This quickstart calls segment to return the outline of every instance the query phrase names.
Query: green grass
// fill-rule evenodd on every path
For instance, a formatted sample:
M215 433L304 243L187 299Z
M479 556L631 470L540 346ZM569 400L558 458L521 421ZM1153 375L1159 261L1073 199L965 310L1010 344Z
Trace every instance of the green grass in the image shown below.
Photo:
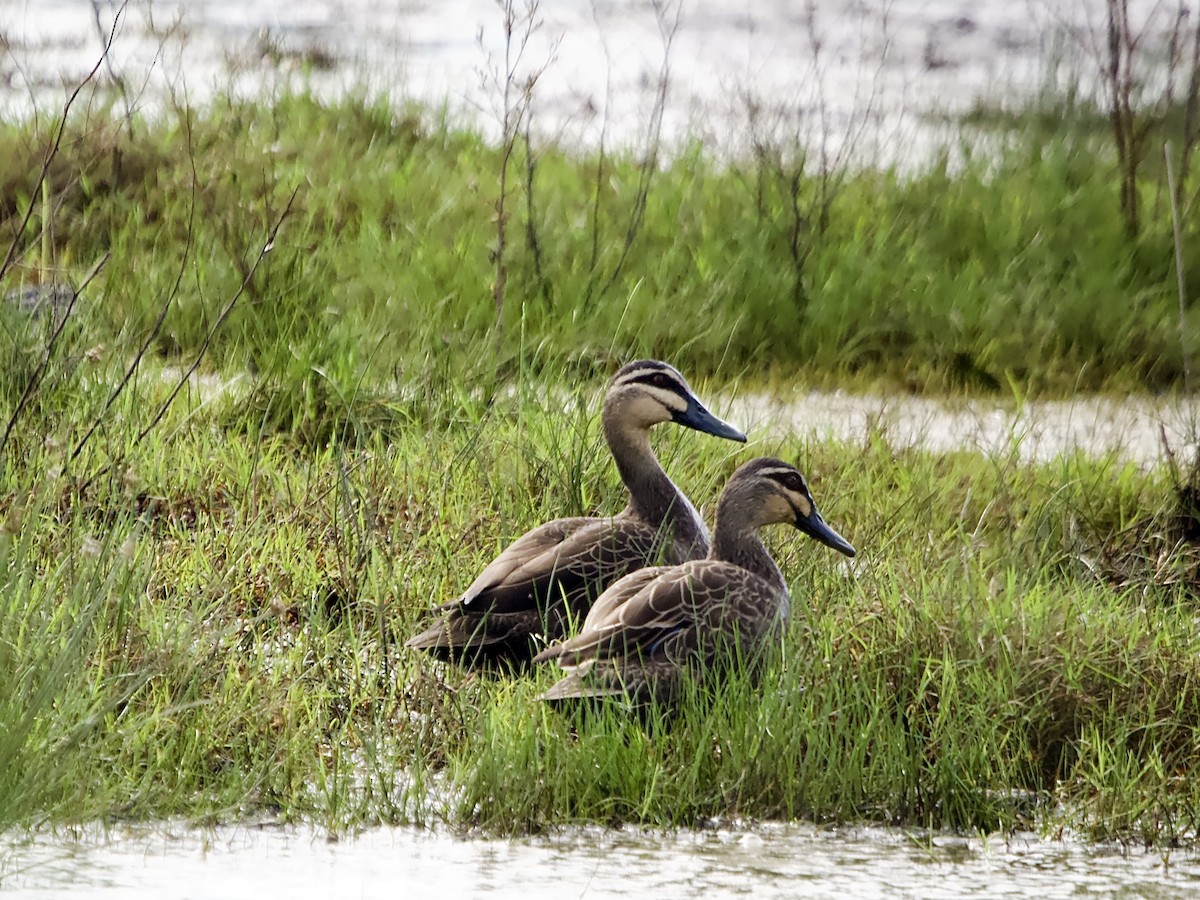
M1050 469L991 464L968 455L948 461L909 452L896 459L882 447L852 462L843 447L821 446L792 452L824 476L818 502L837 484L827 518L844 526L862 549L861 561L848 568L795 535L776 535L792 579L797 611L784 662L765 678L766 689L737 681L714 704L686 706L680 723L646 737L617 710L608 718L565 721L529 703L533 689L506 691L484 721L485 737L459 758L466 791L457 812L494 829L579 819L690 825L717 817L810 817L822 821L866 820L975 829L1071 826L1097 837L1131 837L1162 844L1195 836L1198 797L1190 786L1200 708L1193 584L1168 587L1146 569L1107 572L1098 582L1080 560L1130 528L1149 529L1163 499L1152 479L1081 459ZM1149 543L1166 551L1162 534Z
M824 227L816 211L817 171L798 181L799 264L789 245L795 225L790 180L764 161L718 165L697 145L669 158L651 180L643 223L625 250L641 170L631 153L598 159L550 145L536 146L532 216L527 212L523 150L518 146L508 206L507 286L499 329L493 301L499 150L428 112L395 109L384 100L347 99L330 106L293 94L263 105L227 100L125 130L105 117L71 118L43 198L35 179L52 138L49 126L0 126L0 155L15 162L0 176L0 232L24 250L0 286L79 276L106 252L109 261L91 288L90 338L109 347L145 334L169 297L172 301L151 351L172 358L198 353L221 308L247 283L206 353L210 368L261 375L254 409L285 430L306 417L303 408L386 381L417 381L431 370L490 381L520 364L597 375L613 362L641 355L670 356L699 373L745 373L757 381L913 388L942 392L1007 390L1011 383L1030 395L1060 396L1079 389L1166 389L1181 384L1183 370L1169 219L1158 178L1147 180L1147 222L1138 241L1127 239L1118 209L1114 160L1095 142L1030 130L993 153L968 153L960 167L938 159L903 177L891 172L840 172ZM297 197L268 255L247 275L294 189ZM1189 251L1187 271L1200 271L1200 259ZM34 210L24 233L17 228L32 203ZM528 235L536 234L540 268Z
M229 404L171 411L153 437L127 455L123 472L82 487L69 471L24 490L65 451L47 447L5 474L0 678L10 686L0 707L0 758L5 761L0 819L9 824L179 815L203 822L271 812L340 830L378 821L437 821L509 832L581 820L683 825L728 816L906 823L979 829L1031 826L1166 843L1192 840L1200 807L1193 770L1200 713L1200 637L1195 630L1196 552L1174 539L1175 487L1162 475L1082 457L1036 466L1005 457L896 451L877 439L862 447L774 439L737 450L693 434L664 428L655 443L683 487L709 508L723 478L745 457L768 452L799 461L827 518L857 543L862 555L850 565L794 532L771 531L770 540L792 584L795 612L785 654L758 686L737 678L718 698L689 698L677 722L643 729L618 709L579 720L543 709L532 698L555 677L551 670L526 680L468 678L401 647L435 603L455 594L510 537L550 515L615 511L621 501L612 465L600 451L593 392L578 394L580 412L565 414L527 382L489 407L447 398L435 419L408 418L385 439L308 451L292 440L228 430ZM167 388L151 382L143 406Z
M34 187L47 136L28 125L0 127L0 154L26 162L0 172L0 225L19 250L0 287L78 276L109 255L65 328L0 310L0 826L174 816L207 822L270 813L342 830L380 821L440 821L506 832L584 820L679 825L729 816L877 821L977 829L1035 827L1168 844L1196 840L1200 689L1196 546L1180 539L1180 487L1169 474L1081 456L1035 465L1016 456L895 450L877 433L859 446L760 436L745 449L667 427L654 440L669 471L706 511L737 462L764 453L799 462L827 519L861 550L851 565L791 532L769 535L793 589L795 615L784 653L759 685L737 678L716 697L689 697L675 723L637 726L617 707L577 721L533 702L555 672L522 681L469 677L402 649L404 639L518 533L553 516L616 512L623 497L594 419L603 382L618 360L654 353L679 364L705 398L800 383L1059 396L1079 389L1176 388L1183 374L1168 230L1153 220L1134 244L1125 237L1105 156L1067 142L1013 143L998 155L912 174L849 173L800 270L787 247L788 200L754 164L721 168L694 147L656 173L642 228L617 267L639 172L632 158L609 159L595 207L596 161L543 147L535 180L542 275L536 273L516 193L506 302L499 328L491 292L497 150L428 114L350 99L329 107L295 95L264 105L232 103L138 127L136 142L115 125L72 121L45 198ZM180 370L196 359L216 383L172 393ZM299 185L269 253L259 253Z

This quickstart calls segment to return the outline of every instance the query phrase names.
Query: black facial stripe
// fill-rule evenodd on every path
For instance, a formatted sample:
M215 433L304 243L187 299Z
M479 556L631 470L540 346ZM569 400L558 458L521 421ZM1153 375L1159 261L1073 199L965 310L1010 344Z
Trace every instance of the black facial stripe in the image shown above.
M646 368L631 374L623 380L623 384L642 384L662 390L669 390L682 397L687 398L686 389L671 372L665 369L650 369Z
M803 494L806 490L806 484L794 469L775 468L762 470L759 474L772 479L787 490Z
M795 470L791 468L776 467L774 468L765 468L759 469L758 474L780 482L787 476L795 474Z
M811 508L815 507L814 503L803 478L795 469L777 467L760 470L759 475L769 478L781 487L784 497L791 507L798 518L807 517L793 498L799 496Z

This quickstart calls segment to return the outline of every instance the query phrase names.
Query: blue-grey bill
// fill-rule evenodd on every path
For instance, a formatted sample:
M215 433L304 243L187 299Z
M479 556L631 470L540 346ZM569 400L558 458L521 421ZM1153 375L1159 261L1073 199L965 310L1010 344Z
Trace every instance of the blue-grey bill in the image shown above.
M855 547L826 523L814 507L809 517L797 519L797 527L818 541L850 557L854 557L856 553Z
M748 437L740 430L715 416L697 401L693 399L682 413L676 414L675 421L680 424L711 435L745 443Z

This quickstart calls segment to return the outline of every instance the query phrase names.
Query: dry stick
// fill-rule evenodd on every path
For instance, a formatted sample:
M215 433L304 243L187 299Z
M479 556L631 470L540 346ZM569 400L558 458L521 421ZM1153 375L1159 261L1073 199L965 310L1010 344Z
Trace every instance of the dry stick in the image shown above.
M1131 36L1127 0L1107 0L1107 37L1108 59L1104 74L1111 97L1110 121L1112 125L1117 152L1120 183L1120 205L1128 236L1135 238L1139 229L1136 184L1137 163L1132 104L1132 78L1130 70L1135 42Z
M1176 195L1175 178L1169 140L1164 146L1168 183L1168 190L1171 200L1171 204L1177 283L1179 300L1180 334L1185 390L1187 394L1191 395L1191 375L1190 356L1187 345L1186 334L1186 290L1182 251L1182 234L1178 204L1175 200Z
M823 41L818 33L816 1L809 0L805 10L805 29L812 60L811 67L816 87L816 102L820 128L819 147L819 171L813 196L806 206L801 201L801 192L808 163L808 151L800 151L787 181L790 219L788 235L788 247L793 269L792 298L794 306L801 311L808 305L804 277L807 261L813 249L813 211L819 208L816 232L823 233L827 228L830 204L828 198L831 165L829 155L829 114L822 67L822 53Z
M113 42L116 28L120 18L120 12L118 12L101 56L90 71L71 93L64 106L60 116L54 141L43 162L32 196L40 193L47 178L49 169L53 161L58 155L71 108L81 92L95 77L107 57ZM10 269L22 236L25 232L32 216L34 205L31 201L27 206L26 212L11 242L3 262L0 266L0 277L4 276Z
M184 123L188 136L188 151L192 174L189 216L185 244L176 279L150 331L146 336L120 382L111 392L102 409L73 450L68 460L72 462L77 458L99 427L106 414L137 372L143 359L164 325L166 316L180 289L190 256L194 238L194 229L198 176L196 172L190 113L185 113Z
M495 265L495 278L492 291L496 315L496 328L499 335L501 329L507 277L506 255L507 233L507 188L508 171L515 144L513 114L510 98L513 80L513 65L511 58L515 21L514 0L503 0L505 46L505 69L502 93L502 152L499 182L499 194L496 204L496 246L493 252L493 261Z
M516 29L515 0L498 0L504 15L505 48L502 93L502 151L499 178L499 194L496 204L496 245L490 257L496 269L492 292L496 313L496 329L498 336L501 329L507 279L507 229L508 173L523 121L527 116L534 87L544 67L526 78L519 101L514 102L512 96L517 70L523 60L533 33L540 26L537 17L539 0L526 0L524 26L514 58L513 52ZM492 78L498 86L500 78L493 71Z
M655 3L656 14L659 20L660 32L664 40L663 59L660 69L658 87L647 132L648 141L647 154L640 167L639 180L620 255L611 273L601 289L602 295L616 284L621 275L643 223L652 181L657 167L661 143L662 124L670 85L670 56L673 42L680 26L682 3L676 5L674 19L668 28L666 8Z
M820 67L822 42L817 31L817 12L814 0L807 15L807 27L817 85L817 100L820 126L818 194L820 208L817 218L817 233L821 234L828 229L829 205L827 199L832 166L829 151L829 106ZM803 294L802 276L804 264L811 252L812 241L798 260L797 285L793 290L798 297ZM811 233L813 223L811 209L805 224Z
M134 137L132 115L132 108L126 83L123 77L116 70L110 56L106 53L104 58L110 75L119 90L125 110L125 119L130 138ZM96 31L103 42L104 32L101 20L99 0L91 0L93 19ZM128 0L120 4L116 14L119 19L128 4Z
M1165 110L1170 110L1175 104L1175 78L1180 66L1182 53L1181 46L1188 13L1186 6L1181 1L1178 6L1176 15L1168 36L1167 53L1166 76L1162 105Z
M42 382L47 368L67 321L72 314L79 297L107 262L110 254L106 252L94 266L77 290L73 291L71 299L47 342L45 352L41 361L28 382L5 428L3 435L0 439L0 459L2 459L15 426Z
M532 257L534 272L545 305L551 309L554 304L553 293L545 272L543 260L542 247L536 221L535 196L535 178L537 161L533 150L531 136L531 115L526 115L525 120L524 140L526 161L526 229L526 238Z
M882 86L888 74L885 70L886 62L891 56L892 39L890 25L890 5L885 5L878 20L881 45L877 52L875 70L866 104L857 120L857 125L852 124L847 127L846 141L839 164L839 170L844 173L849 169L848 163L874 116L882 95ZM860 107L859 89L856 85L854 96L855 107ZM877 141L874 148L878 151Z
M272 249L274 242L283 223L290 214L294 201L300 190L300 184L293 189L285 207L268 234L266 241L233 297L227 302L206 334L201 347L192 363L181 376L178 382L153 418L136 436L131 446L136 446L159 422L182 389L198 368L206 353L216 332L231 313L236 304L245 291L267 253Z
M600 253L601 207L607 159L607 134L613 94L611 57L608 45L599 26L598 12L593 0L592 11L607 64L605 93L595 173L594 191L590 213L591 243L589 259L587 268L588 280L582 306L588 308L596 285L595 275Z
M301 187L298 183L293 190L285 207L268 233L267 239L234 296L227 302L207 332L201 347L192 363L181 377L150 421L130 443L126 449L137 446L159 423L204 358L216 332L227 318L247 288L247 283L253 278L266 254L272 247L280 229L289 215ZM103 466L85 480L80 487L81 492L85 490L99 477L112 469L118 460Z
M0 438L0 460L2 460L12 433L17 422L23 414L42 381L54 350L78 300L79 294L74 292L48 341L42 359L29 379Z
M1181 155L1178 188L1180 193L1185 190L1189 180L1191 155L1195 147L1198 134L1197 124L1198 104L1200 97L1200 17L1198 17L1193 33L1191 64L1185 106L1183 126L1183 144ZM1177 200L1183 207L1181 195Z

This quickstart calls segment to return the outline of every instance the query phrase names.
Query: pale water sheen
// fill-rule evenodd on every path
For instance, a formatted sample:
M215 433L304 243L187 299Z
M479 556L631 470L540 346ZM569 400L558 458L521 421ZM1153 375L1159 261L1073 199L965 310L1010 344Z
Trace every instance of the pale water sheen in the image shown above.
M228 826L208 831L161 825L29 838L9 838L0 845L0 891L7 900L69 896L76 898L301 898L518 896L522 898L604 897L626 894L659 898L734 897L882 898L1037 897L1174 898L1200 895L1200 862L1191 857L1041 839L1031 835L983 839L875 828L819 829L809 825L775 825L670 833L573 827L547 836L499 840L406 828L379 828L333 842L307 828Z
M718 406L724 415L756 439L767 441L786 435L840 440L859 445L879 436L895 447L915 447L937 453L974 450L990 457L1044 462L1075 453L1106 455L1147 468L1167 461L1173 454L1178 464L1186 468L1200 448L1200 406L1193 402L1162 397L1143 396L1118 399L1086 394L1062 401L1000 402L989 399L940 400L908 395L874 395L777 389L773 394L741 394Z
M709 0L539 0L536 30L520 60L510 66L520 79L540 71L533 110L537 129L569 141L642 143L666 58L670 74L662 131L668 142L698 132L711 147L743 152L750 130L757 140L793 133L810 140L826 135L832 153L843 149L867 160L892 161L941 144L941 126L920 116L929 109L960 113L980 97L1008 104L1028 98L1049 80L1081 78L1084 93L1095 89L1105 10L1104 0L758 0L752 3ZM328 97L355 86L452 106L493 135L503 108L496 81L505 71L502 21L496 0L293 0L132 0L117 25L107 76L123 78L132 104L146 111L165 108L170 95L196 103L223 89L254 96L280 84L304 85ZM101 27L97 28L91 0L0 0L0 111L55 110L96 61L120 3L98 0ZM1152 54L1180 4L1149 0L1127 0L1145 52ZM752 129L747 118L752 106L758 113ZM1196 12L1197 0L1184 0L1182 5Z

